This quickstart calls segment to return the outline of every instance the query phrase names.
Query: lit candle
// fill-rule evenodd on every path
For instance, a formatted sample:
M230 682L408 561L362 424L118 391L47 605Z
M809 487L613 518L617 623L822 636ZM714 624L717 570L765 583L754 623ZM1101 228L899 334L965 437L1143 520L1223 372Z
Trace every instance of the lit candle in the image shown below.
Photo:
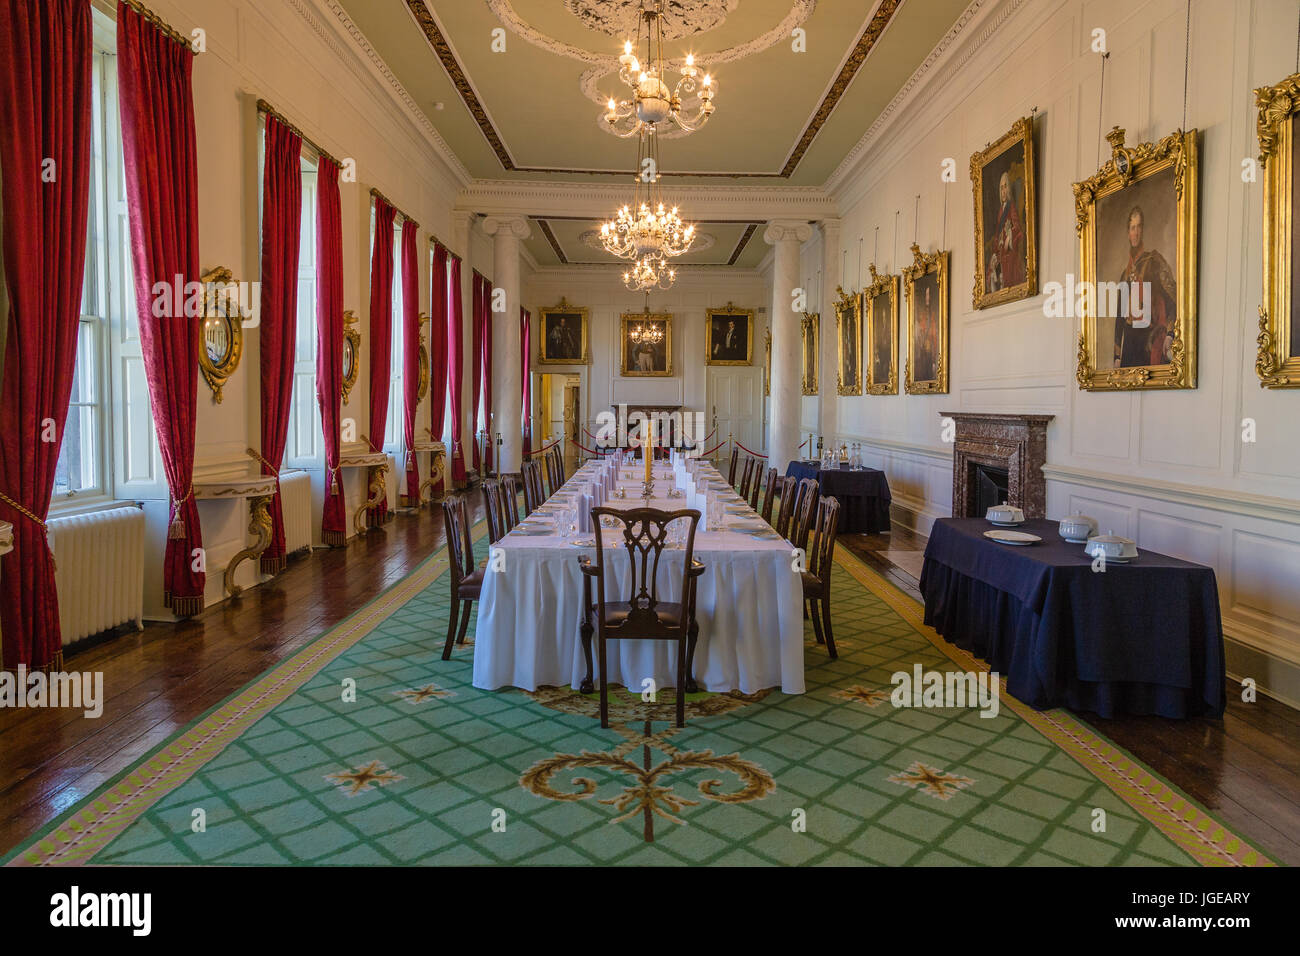
M652 461L653 427L653 420L648 418L645 420L645 441L644 448L645 470L645 481L648 485L651 480Z

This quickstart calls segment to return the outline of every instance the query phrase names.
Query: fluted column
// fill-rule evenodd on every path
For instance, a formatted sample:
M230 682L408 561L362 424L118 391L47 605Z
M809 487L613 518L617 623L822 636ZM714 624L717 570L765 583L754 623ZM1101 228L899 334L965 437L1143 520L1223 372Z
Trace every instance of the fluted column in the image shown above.
M764 240L774 246L773 291L771 316L772 352L771 409L768 446L769 465L783 473L788 462L798 457L799 432L801 415L801 317L794 311L794 290L799 287L800 244L812 236L812 227L805 221L773 220L764 232Z
M469 211L453 210L451 214L452 235L451 240L451 251L461 258L460 283L461 313L459 317L462 360L460 391L461 401L460 417L461 451L467 470L472 468L472 449L475 439L473 423L475 411L471 406L473 390L473 379L471 351L473 339L472 332L472 265L470 256L471 238L471 229L475 214Z
M503 290L504 312L493 312L493 351L492 360L494 431L500 434L502 441L495 467L498 474L517 473L521 470L522 446L522 423L520 299L520 242L528 237L531 229L524 217L487 217L483 223L484 231L495 239L492 298L496 300L499 290ZM496 434L488 436L495 443Z
M820 354L819 385L819 431L828 445L838 432L838 394L836 374L838 367L838 332L834 308L837 297L836 288L843 285L840 229L841 219L827 219L820 222L823 247L822 287L817 291L821 318L819 349Z

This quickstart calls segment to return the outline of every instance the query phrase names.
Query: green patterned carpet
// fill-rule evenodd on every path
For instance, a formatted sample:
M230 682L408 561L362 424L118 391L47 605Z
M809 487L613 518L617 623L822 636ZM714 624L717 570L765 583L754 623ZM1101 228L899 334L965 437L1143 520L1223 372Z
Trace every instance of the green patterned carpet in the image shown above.
M919 627L919 608L850 556L842 554L833 575L835 631L842 658L832 663L807 630L807 694L692 695L685 730L671 727L671 691L651 705L620 691L611 729L601 731L592 700L567 690L484 692L471 687L472 645L457 648L452 662L439 661L448 608L445 556L439 555L394 589L208 714L8 859L9 864L514 864L1258 865L1271 861L1094 731L1059 710L1039 715L1003 695L1000 714L989 720L972 709L895 709L889 701L890 675L919 662L929 671L980 667ZM347 681L355 681L355 702L344 701Z

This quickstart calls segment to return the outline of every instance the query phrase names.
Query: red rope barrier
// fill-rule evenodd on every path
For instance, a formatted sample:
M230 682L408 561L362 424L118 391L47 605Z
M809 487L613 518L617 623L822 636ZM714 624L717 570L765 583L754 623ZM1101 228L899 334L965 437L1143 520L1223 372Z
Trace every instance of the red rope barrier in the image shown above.
M582 445L575 439L570 439L570 442L580 449L590 454L598 455L602 457L609 452L606 451L600 451L589 449Z
M549 445L546 445L540 449L529 453L529 457L537 456L543 453L561 443L562 439L557 439Z
M735 444L747 453L766 460L767 456L766 453L755 452L749 449L737 440Z
M727 442L720 442L712 448L695 457L701 457L699 458L707 457L717 450L723 446Z

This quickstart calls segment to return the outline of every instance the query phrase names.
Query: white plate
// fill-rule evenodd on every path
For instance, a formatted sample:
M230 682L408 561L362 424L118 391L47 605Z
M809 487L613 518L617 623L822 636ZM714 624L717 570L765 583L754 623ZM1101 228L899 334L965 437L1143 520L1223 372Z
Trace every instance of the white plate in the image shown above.
M990 519L985 519L990 521L990 523L998 527L1008 528L1022 526L1026 521L1010 522L1003 522Z
M1023 532L994 530L984 532L984 537L1005 544L1021 546L1026 546L1042 541L1039 536Z

